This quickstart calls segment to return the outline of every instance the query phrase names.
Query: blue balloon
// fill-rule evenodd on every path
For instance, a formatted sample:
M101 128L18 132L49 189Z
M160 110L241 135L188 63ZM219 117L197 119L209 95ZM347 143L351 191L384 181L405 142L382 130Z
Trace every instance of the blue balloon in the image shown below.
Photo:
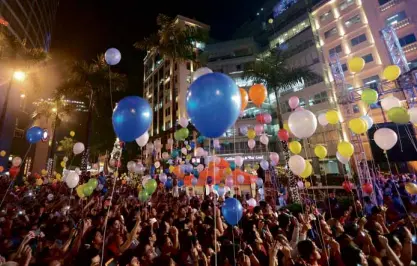
M165 187L168 189L172 188L173 184L173 182L171 178L169 178L165 183Z
M43 129L39 127L35 126L34 126L30 128L26 131L26 138L29 143L33 144L38 142L42 140L43 133Z
M178 157L179 153L178 150L173 150L171 154L171 157L174 158Z
M218 191L219 187L218 183L217 185L216 183L213 188L215 191Z
M197 169L195 169L193 170L193 174L197 179L199 177L199 173Z
M191 121L200 133L209 138L217 138L224 134L235 122L240 114L241 104L240 92L234 80L222 73L210 73L202 76L193 82L189 88L186 98L186 109Z
M121 60L121 54L119 50L115 48L109 48L105 53L105 60L108 65L117 65Z
M190 144L190 146L193 150L195 147L195 143L193 140Z
M197 142L201 144L204 143L205 137L204 136L200 136L197 138Z
M152 122L152 110L148 102L142 98L137 96L129 96L124 98L119 102L114 111L112 116L113 126L115 132L118 138L122 141L128 142L133 141L142 135L147 131L150 126Z
M193 179L192 177L191 183L193 186L197 185L198 181L198 179L194 177Z
M233 161L229 163L231 170L235 170L236 168L236 166L235 161L234 163Z
M241 204L237 199L233 198L229 198L227 199L226 199L224 204L222 207L222 214L224 217L227 223L233 226L234 225L238 224L238 223L242 217L243 211L242 205Z
M210 176L208 176L207 179L207 184L210 184L208 185L212 184L213 180L214 179Z
M180 187L184 186L184 182L181 178L178 182L178 187Z

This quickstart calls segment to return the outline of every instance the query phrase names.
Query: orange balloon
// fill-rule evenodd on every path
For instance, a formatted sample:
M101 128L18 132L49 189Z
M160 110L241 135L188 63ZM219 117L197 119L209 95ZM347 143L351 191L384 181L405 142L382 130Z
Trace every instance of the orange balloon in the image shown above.
M245 89L241 88L240 87L241 103L241 111L243 111L246 107L248 104L248 95Z
M254 84L249 90L249 97L253 103L259 107L261 106L261 105L265 100L267 96L267 90L264 85L260 84Z
M0 166L0 172L3 172L4 171L4 167L2 166Z

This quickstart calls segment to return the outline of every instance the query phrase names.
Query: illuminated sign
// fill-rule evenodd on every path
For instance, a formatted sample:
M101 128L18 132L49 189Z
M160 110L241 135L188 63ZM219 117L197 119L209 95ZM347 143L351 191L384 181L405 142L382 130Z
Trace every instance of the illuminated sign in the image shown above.
M245 161L262 160L264 159L264 156L262 155L244 155L246 156L242 156ZM234 161L235 159L235 157L225 157L223 158L227 161Z

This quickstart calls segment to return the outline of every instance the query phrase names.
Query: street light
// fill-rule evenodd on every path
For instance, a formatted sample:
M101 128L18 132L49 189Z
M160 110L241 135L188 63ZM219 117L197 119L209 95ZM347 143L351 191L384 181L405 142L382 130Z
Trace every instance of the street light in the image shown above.
M57 112L57 108L52 108L52 112L56 113Z
M26 78L26 73L22 71L15 71L13 74L13 78L16 80L21 82L25 80Z

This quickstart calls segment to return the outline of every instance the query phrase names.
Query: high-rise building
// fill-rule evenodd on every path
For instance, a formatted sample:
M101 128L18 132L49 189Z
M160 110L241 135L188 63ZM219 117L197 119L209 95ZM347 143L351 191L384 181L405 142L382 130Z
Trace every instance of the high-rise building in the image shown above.
M144 84L143 97L148 100L153 110L153 121L149 133L152 139L159 138L166 138L171 133L173 133L172 128L176 125L178 118L186 116L185 103L186 93L191 81L191 73L196 70L197 66L191 61L174 62L171 58L165 58L158 54L149 52L144 59ZM195 20L180 16L176 16L175 21L179 28L192 27L198 27L209 30L209 26ZM196 49L201 50L204 48L204 44L196 43ZM166 144L166 141L161 142Z
M5 0L0 2L0 24L7 26L9 31L21 40L26 40L28 46L31 47L42 48L47 51L49 50L51 39L52 31L59 2L59 0Z

